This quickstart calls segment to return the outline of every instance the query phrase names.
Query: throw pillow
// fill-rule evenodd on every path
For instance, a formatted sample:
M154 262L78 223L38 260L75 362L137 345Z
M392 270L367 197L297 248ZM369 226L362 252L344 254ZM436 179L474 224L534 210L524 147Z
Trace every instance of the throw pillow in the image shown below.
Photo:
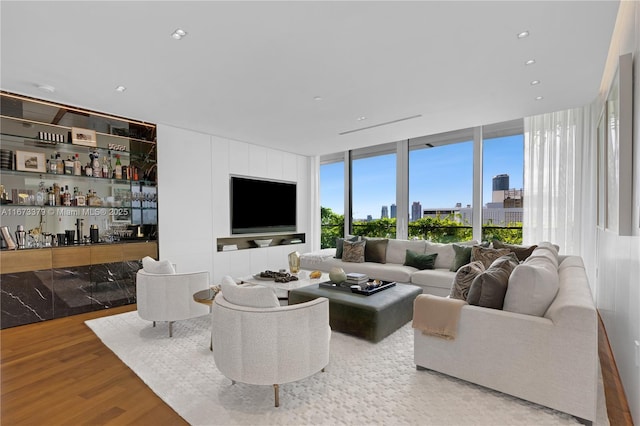
M442 243L434 243L427 241L425 251L426 254L430 254L437 253L438 255L436 259L435 268L441 269L445 269L449 270L452 266L454 261L455 255L454 251L450 243L446 244Z
M387 251L388 239L375 239L365 238L366 242L365 247L365 261L367 262L386 263L386 253Z
M523 261L529 257L537 246L538 245L527 246L510 244L504 243L494 238L493 242L493 246L495 249L499 249L503 248L511 250L517 257L519 261Z
M406 250L408 249L421 254L425 254L425 246L426 244L424 240L403 240L389 239L387 250L387 255L386 262L401 265L403 264L406 258Z
M436 259L438 255L437 253L427 254L421 254L408 249L406 249L406 256L404 265L414 267L420 270L430 269L434 269Z
M477 262L472 262L462 266L458 269L454 278L450 294L450 298L465 300L467 300L469 289L474 279L486 270L482 262L476 261Z
M495 309L502 309L510 275L513 270L519 263L513 257L508 255L499 258L494 261L486 271L478 275L473 281L469 289L467 300L468 304Z
M365 240L357 241L353 242L345 240L344 243L342 259L344 262L357 263L363 263L365 260L365 248L366 242Z
M470 263L471 259L472 246L458 245L460 244L452 244L455 255L454 260L450 271L457 272L462 266Z
M496 249L486 248L478 246L473 246L471 253L471 261L481 261L487 270L495 260L502 256L510 254L512 252L508 249Z
M342 258L343 252L343 244L345 240L353 242L358 241L359 237L360 236L347 236L347 238L336 238L336 251L335 258L340 259Z
M147 256L142 259L143 269L145 272L153 274L175 274L175 270L171 262L167 261L169 260L158 261L148 256Z
M559 278L558 271L553 261L543 257L530 257L527 261L517 266L513 271L510 277L503 308L506 311L514 312L528 315L543 316L555 298L559 288Z
M221 282L221 289L223 297L229 302L236 305L258 308L271 308L280 306L277 296L272 288L261 286L238 286L231 277L225 276Z

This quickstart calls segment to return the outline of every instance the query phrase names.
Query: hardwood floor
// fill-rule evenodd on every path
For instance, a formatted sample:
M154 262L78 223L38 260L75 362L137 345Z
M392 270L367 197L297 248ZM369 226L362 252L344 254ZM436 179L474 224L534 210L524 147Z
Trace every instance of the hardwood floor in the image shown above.
M0 425L186 425L187 423L158 397L85 326L84 320L135 310L136 305L122 307L43 322L0 331ZM609 419L612 426L633 426L628 405L624 394L602 322L600 320L599 335L599 351L603 374Z

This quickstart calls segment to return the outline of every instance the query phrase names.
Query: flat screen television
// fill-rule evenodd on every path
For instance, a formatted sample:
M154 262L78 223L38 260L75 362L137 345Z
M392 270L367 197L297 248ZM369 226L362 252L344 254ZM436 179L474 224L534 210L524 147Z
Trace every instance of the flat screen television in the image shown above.
M231 176L230 180L231 234L244 234L282 232L296 232L296 183L237 176Z

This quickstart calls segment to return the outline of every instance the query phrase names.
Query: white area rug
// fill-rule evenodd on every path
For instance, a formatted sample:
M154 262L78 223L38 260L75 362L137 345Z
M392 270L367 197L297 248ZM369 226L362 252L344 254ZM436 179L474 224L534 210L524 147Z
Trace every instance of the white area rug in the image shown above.
M85 322L99 338L159 396L191 425L260 425L264 424L291 425L319 424L342 425L370 424L403 425L558 425L579 424L574 417L535 404L431 371L417 371L413 362L413 331L409 324L377 344L336 332L332 333L330 362L325 373L318 373L307 379L280 386L280 408L273 407L273 387L238 383L234 385L217 370L209 348L210 328L208 316L174 323L172 339L168 337L168 325L161 323L154 329L151 322L141 320L135 311ZM598 425L609 425L601 386Z

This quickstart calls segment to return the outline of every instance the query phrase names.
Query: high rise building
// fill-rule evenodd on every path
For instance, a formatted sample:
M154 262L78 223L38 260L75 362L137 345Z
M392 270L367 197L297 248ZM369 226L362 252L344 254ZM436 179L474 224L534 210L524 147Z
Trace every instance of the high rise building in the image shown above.
M381 218L388 218L389 216L388 211L388 207L385 205L383 205L381 211Z
M415 221L421 219L422 217L422 207L420 202L416 201L415 200L412 204L411 209L411 221Z
M497 203L501 203L504 199L504 191L509 190L509 174L500 174L493 177L492 182L492 202Z
M396 218L397 216L397 208L396 204L391 204L390 209L390 218Z

